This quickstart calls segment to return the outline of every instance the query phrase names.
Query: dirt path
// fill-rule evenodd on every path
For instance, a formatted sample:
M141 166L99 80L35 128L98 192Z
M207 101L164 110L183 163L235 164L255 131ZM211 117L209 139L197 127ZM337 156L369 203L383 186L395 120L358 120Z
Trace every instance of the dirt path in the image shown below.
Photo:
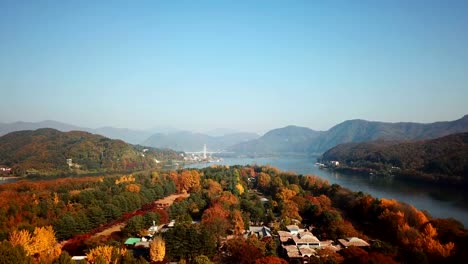
M125 227L126 223L122 222L114 225L100 232L93 235L92 237L103 236L108 236L112 234L114 232L118 232L122 230ZM168 204L168 206L172 205L176 199L180 198L184 198L184 199L188 198L191 195L187 193L188 194L173 194L163 198L155 201L154 203L164 204Z

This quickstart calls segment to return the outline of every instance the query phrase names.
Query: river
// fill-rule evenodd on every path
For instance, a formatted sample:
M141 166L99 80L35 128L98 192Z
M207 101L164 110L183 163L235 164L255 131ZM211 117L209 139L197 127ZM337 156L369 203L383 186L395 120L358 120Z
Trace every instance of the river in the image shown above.
M386 177L355 175L339 173L325 169L320 169L315 166L315 158L311 157L270 157L268 158L224 158L220 163L205 163L191 164L186 167L193 168L201 168L217 164L220 165L270 165L286 171L292 171L302 175L311 174L316 175L328 180L332 184L338 184L353 191L361 191L369 194L375 197L393 199L414 205L418 209L427 211L432 216L438 218L447 218L452 217L463 223L465 227L468 227L468 204L464 203L468 199L468 194L462 189L458 189L445 186L438 186L425 184L409 183L390 177Z

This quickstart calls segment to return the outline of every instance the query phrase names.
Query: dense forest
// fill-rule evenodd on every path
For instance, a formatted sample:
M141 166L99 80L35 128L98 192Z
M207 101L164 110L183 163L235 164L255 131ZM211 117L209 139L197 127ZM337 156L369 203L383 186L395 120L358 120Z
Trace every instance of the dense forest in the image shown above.
M287 231L287 226L293 224L310 229L318 239L338 244L339 238L358 237L370 242L368 247L332 247L320 250L303 259L312 263L468 263L468 233L460 223L453 219L434 219L410 205L387 199L377 199L363 193L351 191L312 175L303 176L269 167L247 166L218 166L199 170L161 171L147 171L134 174L18 182L0 185L0 263L71 263L70 255L87 255L87 263L167 263L171 261L182 263L288 263L301 263L296 259L290 259L278 237L279 233ZM148 250L125 248L124 241L131 236L143 236L154 220L158 225L167 223L172 219L176 224L153 239ZM174 193L188 193L190 197L177 200L165 209L154 207L154 201ZM250 226L267 226L274 236L260 237L246 233ZM105 235L96 235L105 228L123 222L122 230Z
M33 131L23 131L13 132L0 137L0 165L11 167L14 174L19 176L27 174L59 174L99 172L128 171L155 168L158 164L156 160L180 159L179 153L171 150L161 150L130 145L120 140L113 140L102 136L80 131L62 132L52 129L40 129Z
M403 177L404 179L423 180L441 183L468 183L468 133L459 133L431 140L407 142L376 141L363 143L351 143L339 145L324 153L321 160L325 162L335 160L340 162L342 169L352 168L363 169L367 171L381 173L387 173Z

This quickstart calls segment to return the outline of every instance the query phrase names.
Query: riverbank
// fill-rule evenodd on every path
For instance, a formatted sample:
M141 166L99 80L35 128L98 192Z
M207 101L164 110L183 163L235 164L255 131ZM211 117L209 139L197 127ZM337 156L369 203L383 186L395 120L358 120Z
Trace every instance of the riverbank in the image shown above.
M461 177L451 177L443 175L437 174L429 174L416 171L412 170L403 170L399 169L387 170L377 170L373 168L363 167L337 166L339 167L328 167L325 169L333 170L337 172L350 174L363 175L371 175L387 177L394 177L400 180L409 182L418 183L431 184L439 186L442 185L455 187L460 188L464 188L468 186L468 180Z
M315 165L316 161L313 157L276 157L272 158L224 158L223 162L218 163L218 165L270 165L286 171L292 171L299 174L306 175L316 175L324 179L328 180L330 184L337 184L353 191L367 193L377 198L384 198L393 199L413 205L418 209L427 211L433 216L439 218L454 218L468 226L468 204L464 201L468 200L468 194L462 186L450 186L407 181L402 180L396 177L382 177L368 174L358 174L334 171L335 170L321 169ZM211 164L193 164L185 168L202 168L211 166Z

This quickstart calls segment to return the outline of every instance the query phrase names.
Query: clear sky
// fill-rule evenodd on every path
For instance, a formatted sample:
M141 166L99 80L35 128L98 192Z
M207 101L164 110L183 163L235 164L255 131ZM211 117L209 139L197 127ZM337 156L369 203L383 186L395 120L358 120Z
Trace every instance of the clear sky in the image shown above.
M323 130L345 120L356 118L391 122L402 121L427 122L457 119L468 113L468 1L400 1L394 0L372 1L223 1L40 1L0 0L0 122L55 120L88 127L108 126L138 128L165 126L196 130L206 130L220 127L259 132L292 124Z

